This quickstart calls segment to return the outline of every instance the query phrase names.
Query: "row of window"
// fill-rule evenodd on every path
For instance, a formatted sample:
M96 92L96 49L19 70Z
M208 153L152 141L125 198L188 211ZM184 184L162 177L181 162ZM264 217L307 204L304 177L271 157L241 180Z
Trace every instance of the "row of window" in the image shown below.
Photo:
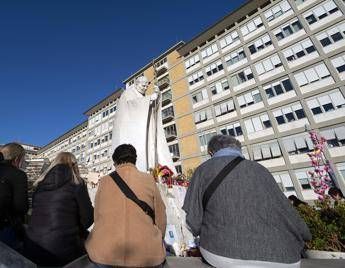
M327 78L329 84L334 83L334 79L331 76L330 72L325 64L322 62L308 67L302 71L293 73L295 79L297 84L301 89L306 86L325 79ZM236 73L229 77L229 82L226 77L211 84L210 88L212 95L216 95L230 88L230 85L235 91L237 86L246 82L254 78L251 68L249 67ZM259 75L262 75L282 66L282 64L277 54L275 54L258 63L254 66ZM278 89L275 93L271 86L263 85L263 87L266 91L269 98L275 96L293 89L290 80L285 81L283 87L276 85L272 87ZM341 55L331 60L334 67L340 75L345 71L345 55ZM206 95L205 93L203 98L199 98L200 100L205 99ZM321 84L321 86L326 86L326 84ZM341 76L343 81L345 77ZM317 87L313 88L317 90Z
M272 31L277 38L278 42L293 34L298 32L303 29L303 28L299 20L296 18L285 24L280 26ZM261 50L273 44L268 34L264 34L255 41L248 46L249 50L252 55ZM234 31L219 40L221 44L220 46L223 48L227 45L231 45L233 43L238 40L238 35L234 34L237 31ZM244 36L257 28L257 24L261 28L262 22L259 16L242 27L241 30L246 28ZM321 9L325 10L329 10L330 14L334 13L335 11L340 12L336 6L336 5L332 0L326 2L315 9L317 14ZM218 50L217 44L214 43L201 51L202 58L207 58L207 57L215 54ZM199 62L199 57L194 55L191 58L186 60L186 69L190 68L195 63ZM334 37L337 41L341 37L341 33L337 33ZM287 1L280 2L282 6L286 5L282 3L288 4ZM332 42L332 41L325 39L322 43ZM310 51L313 49L313 45L309 45L308 47ZM323 18L326 15L323 13L319 17ZM274 13L277 14L281 11L286 9L278 9L281 10Z
M325 93L306 99L307 105L312 113L316 115L340 109L345 107L345 98L338 88ZM300 102L296 102L271 111L279 126L284 124L302 119L306 117L305 111L304 111ZM272 126L267 113L265 113L259 116L253 117L244 121L248 134L263 130ZM261 102L262 100L259 90L256 89L252 91L239 96L237 98L240 108L242 108ZM221 103L214 105L215 117L221 116L228 113L235 111L235 105L232 98ZM213 119L212 107L208 107L194 113L195 124L197 124Z
M95 148L94 147L104 143L107 142L112 139L112 132L109 132L109 133L100 138L98 138L98 139L94 141L89 143L89 149Z

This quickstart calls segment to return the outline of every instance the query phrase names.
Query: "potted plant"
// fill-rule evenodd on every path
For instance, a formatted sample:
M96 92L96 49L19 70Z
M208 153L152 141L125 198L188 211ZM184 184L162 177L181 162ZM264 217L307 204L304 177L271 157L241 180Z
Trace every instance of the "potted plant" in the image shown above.
M333 202L331 200L327 195L323 200L316 201L314 206L301 205L297 208L301 216L308 226L312 234L312 240L306 243L307 250L306 253L309 258L341 258L345 259L345 201Z
M312 236L312 240L306 243L307 250L306 253L309 258L345 258L345 201L342 200L334 202L326 193L330 186L333 186L333 181L330 174L334 174L329 163L324 154L324 149L327 144L325 138L320 136L314 131L310 131L310 137L314 145L314 150L308 154L314 169L309 172L312 187L314 191L318 196L319 200L315 201L313 206L302 205L297 208L300 214L310 229Z

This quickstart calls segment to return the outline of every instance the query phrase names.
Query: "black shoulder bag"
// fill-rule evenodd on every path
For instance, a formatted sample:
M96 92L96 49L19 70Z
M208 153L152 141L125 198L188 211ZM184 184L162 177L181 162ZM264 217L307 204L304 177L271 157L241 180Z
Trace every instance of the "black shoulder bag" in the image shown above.
M237 157L231 161L223 168L209 185L206 189L204 193L202 201L203 209L205 210L210 198L211 198L213 194L218 187L228 174L230 174L233 169L243 160L245 160L241 157Z
M138 198L136 195L129 187L125 182L119 175L116 171L115 171L110 174L109 174L120 189L127 198L131 200L139 206L145 213L146 214L152 218L154 225L155 223L155 214L153 210L146 202L139 199Z

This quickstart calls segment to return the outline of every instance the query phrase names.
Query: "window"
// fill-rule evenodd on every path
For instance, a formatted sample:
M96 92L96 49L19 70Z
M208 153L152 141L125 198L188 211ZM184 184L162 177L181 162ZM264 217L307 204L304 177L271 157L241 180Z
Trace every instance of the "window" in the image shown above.
M171 116L173 117L174 115L174 111L172 106L171 106L163 110L162 111L162 119L163 119L167 118Z
M316 95L318 96L308 99L307 102L308 106L314 115L324 113L338 109L345 107L345 100L343 95L338 88L326 94Z
M284 26L279 29L273 31L278 41L279 41L299 31L303 28L301 24L298 19Z
M219 104L215 105L215 113L216 117L232 112L236 109L235 108L234 104L233 99L229 99L231 100L228 100Z
M232 76L230 78L231 85L234 87L245 82L254 78L251 70L249 66L248 68L247 68Z
M187 70L193 66L200 62L199 56L200 55L196 54L185 61L185 66Z
M175 157L179 157L180 155L179 148L178 144L175 144L167 146L169 147L169 150L172 156Z
M289 173L285 172L283 173L272 173L273 176L278 185L282 192L293 191L295 190L290 176Z
M220 44L220 46L222 49L232 44L236 41L240 39L239 38L237 31L234 31L228 34L224 37L219 40Z
M316 51L316 49L315 47L309 38L306 39L294 45L283 51L283 53L288 62L292 62L307 55L312 53Z
M180 165L176 165L175 167L177 174L182 174L182 166Z
M314 66L311 68L298 73L294 75L295 78L299 87L302 87L312 83L317 82L328 77L330 77L330 73L325 64L321 62L321 64Z
M226 55L224 59L228 67L229 66L230 66L246 58L246 57L245 53L243 49L239 49L239 50L230 54Z
M256 89L252 91L239 96L237 98L240 108L243 108L252 105L256 103L262 102L262 98L260 93L258 89Z
M155 67L158 68L163 65L163 64L167 62L167 58L164 58L162 59L156 63L155 62Z
M260 116L254 117L244 121L246 129L247 129L247 133L250 134L255 132L264 130L272 127L267 113L261 115Z
M222 80L215 82L212 86L211 84L210 88L212 95L215 95L222 92L226 90L229 90L229 84L227 79L222 79Z
M317 35L317 38L323 47L326 47L330 45L338 42L344 39L345 35L345 23L340 24L328 30L321 33L322 34Z
M218 51L218 48L216 43L213 43L213 44L202 50L201 53L202 58L204 59L212 55Z
M177 135L176 126L177 125L173 124L171 125L170 125L164 128L165 136L168 137L174 135L172 136L176 136Z
M342 73L345 72L345 54L344 54L340 56L331 60L331 61L333 65L336 69L338 73Z
M304 17L309 25L311 25L334 13L338 11L339 10L335 3L331 0L330 1L324 2L320 5L314 8L310 11L304 14Z
M217 134L215 130L211 131L213 132L206 133L202 133L204 134L199 135L199 139L201 147L201 150L204 151L207 147L208 143L213 136Z
M271 84L267 84L263 86L263 88L265 91L268 98L272 98L285 93L294 89L289 78L286 77L281 80L278 81Z
M201 81L204 79L204 75L203 75L202 71L198 71L200 72L197 72L188 77L189 86L190 85L192 85Z
M305 118L305 113L300 103L297 103L290 105L273 111L273 114L277 121L278 125L280 125L291 122L299 120Z
M284 147L289 154L289 155L304 154L309 152L313 150L314 146L312 141L308 135L298 135L300 136L296 136L283 139L283 143Z
M286 1L282 1L275 5L271 8L267 10L264 14L265 17L269 22L279 17L290 10L291 10L291 7L287 1L285 0Z
M195 124L198 124L206 121L210 119L212 119L212 112L210 106L209 108L202 110L199 111L194 114Z
M236 137L241 136L243 136L243 132L241 126L239 122L235 122L235 123L225 126L220 129L220 132L224 135L228 135Z
M262 20L261 20L260 16L258 16L256 17L245 24L240 28L242 35L245 36L259 28L263 26Z
M207 89L203 89L201 90L196 93L192 95L192 100L193 104L199 103L200 102L206 99L208 99Z
M321 131L320 134L323 137L327 140L328 145L330 148L334 147L338 147L345 146L345 126L342 126L338 127Z
M282 66L282 63L278 55L276 54L274 54L274 55L260 62L255 65L256 70L258 73L258 75L261 75L272 70L281 66Z
M275 141L270 143L257 145L253 146L253 152L254 160L258 161L262 160L266 160L276 158L278 158L282 156L281 150L277 141Z
M251 54L252 55L265 48L272 45L272 43L271 39L267 33L256 40L255 42L248 46L248 48Z
M301 185L301 186L303 190L308 190L312 189L310 182L310 179L308 175L308 170L298 170L300 171L295 171L296 176Z
M223 70L223 65L221 61L222 60L218 60L218 61L211 64L206 67L205 69L207 76L211 76L216 73L222 70Z

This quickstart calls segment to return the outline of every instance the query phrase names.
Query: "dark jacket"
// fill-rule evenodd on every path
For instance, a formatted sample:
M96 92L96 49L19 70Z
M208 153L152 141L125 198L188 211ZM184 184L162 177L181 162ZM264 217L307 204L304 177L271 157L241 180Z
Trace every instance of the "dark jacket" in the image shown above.
M211 197L204 211L202 205L202 197L207 187L225 165L235 158L231 156L224 156L210 159L197 168L191 180L185 199L183 209L187 212L186 220L194 235L200 235L200 246L214 254L234 259L251 260L285 263L293 263L299 261L305 240L310 240L311 236L308 227L288 201L267 169L254 161L244 160L226 177Z
M63 265L85 254L83 233L93 224L93 208L88 193L87 188L85 184L74 184L72 180L72 170L66 165L60 164L50 170L43 181L39 183L33 197L33 206L31 219L28 228L27 233L26 250L28 257L38 264L43 265Z
M6 226L12 226L19 227L23 223L24 217L28 210L28 200L27 185L28 181L26 173L21 170L17 168L7 161L1 161L0 164L0 229Z

